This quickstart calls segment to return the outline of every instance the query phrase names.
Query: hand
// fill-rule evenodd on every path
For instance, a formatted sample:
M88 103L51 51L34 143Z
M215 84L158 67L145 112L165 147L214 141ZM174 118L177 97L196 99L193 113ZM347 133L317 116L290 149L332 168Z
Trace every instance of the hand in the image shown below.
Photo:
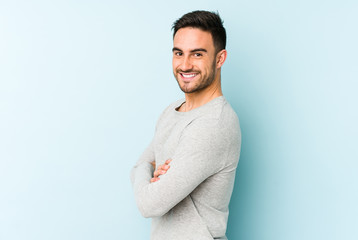
M159 166L157 170L155 171L153 175L155 176L149 181L152 183L158 181L160 179L159 176L165 174L170 167L169 164L169 163L173 160L169 159L165 162L165 164Z

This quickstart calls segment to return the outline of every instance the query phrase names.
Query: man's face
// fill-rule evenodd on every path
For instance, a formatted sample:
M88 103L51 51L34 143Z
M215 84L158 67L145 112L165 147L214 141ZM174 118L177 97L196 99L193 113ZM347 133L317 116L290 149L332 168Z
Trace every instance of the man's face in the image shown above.
M216 66L216 55L212 37L210 33L197 28L187 27L186 28L182 28L177 31L174 37L173 58L173 73L182 91L186 93L190 93L197 92L211 85L215 79L217 71Z

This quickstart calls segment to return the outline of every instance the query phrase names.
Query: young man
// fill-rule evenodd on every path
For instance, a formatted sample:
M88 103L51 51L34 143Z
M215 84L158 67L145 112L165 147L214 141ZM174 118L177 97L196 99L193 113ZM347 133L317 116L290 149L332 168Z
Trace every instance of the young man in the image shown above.
M158 120L154 138L131 171L131 179L138 208L144 217L152 218L151 240L180 240L193 239L197 240L216 239L227 239L226 234L227 221L229 212L228 207L232 192L240 152L241 136L237 115L223 96L221 88L221 68L227 56L226 46L226 33L219 16L215 13L204 11L196 11L185 14L173 24L173 72L180 88L185 94L185 99L174 102L166 108Z

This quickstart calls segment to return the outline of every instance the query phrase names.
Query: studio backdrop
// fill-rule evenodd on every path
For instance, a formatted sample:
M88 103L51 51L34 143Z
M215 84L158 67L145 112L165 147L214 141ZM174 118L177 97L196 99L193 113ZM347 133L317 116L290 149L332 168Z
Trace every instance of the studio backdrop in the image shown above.
M239 116L242 133L242 149L231 201L227 235L230 240L358 240L358 211L357 96L358 64L357 1L290 0L218 1L68 1L40 1L0 0L0 240L107 240L124 239L137 240L150 239L150 219L143 218L136 207L129 177L131 169L153 136L156 122L163 109L174 101L184 97L172 75L172 23L186 12L200 9L220 12L228 35L227 49L228 57L222 69L223 93Z

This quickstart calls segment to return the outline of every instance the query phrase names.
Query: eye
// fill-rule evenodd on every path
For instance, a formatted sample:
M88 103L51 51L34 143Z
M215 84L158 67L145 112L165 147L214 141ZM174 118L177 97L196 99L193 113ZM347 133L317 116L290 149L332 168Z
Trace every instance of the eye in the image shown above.
M197 57L201 57L203 55L200 53L194 53L194 56Z
M184 54L181 52L175 52L174 55L177 56L182 56Z

